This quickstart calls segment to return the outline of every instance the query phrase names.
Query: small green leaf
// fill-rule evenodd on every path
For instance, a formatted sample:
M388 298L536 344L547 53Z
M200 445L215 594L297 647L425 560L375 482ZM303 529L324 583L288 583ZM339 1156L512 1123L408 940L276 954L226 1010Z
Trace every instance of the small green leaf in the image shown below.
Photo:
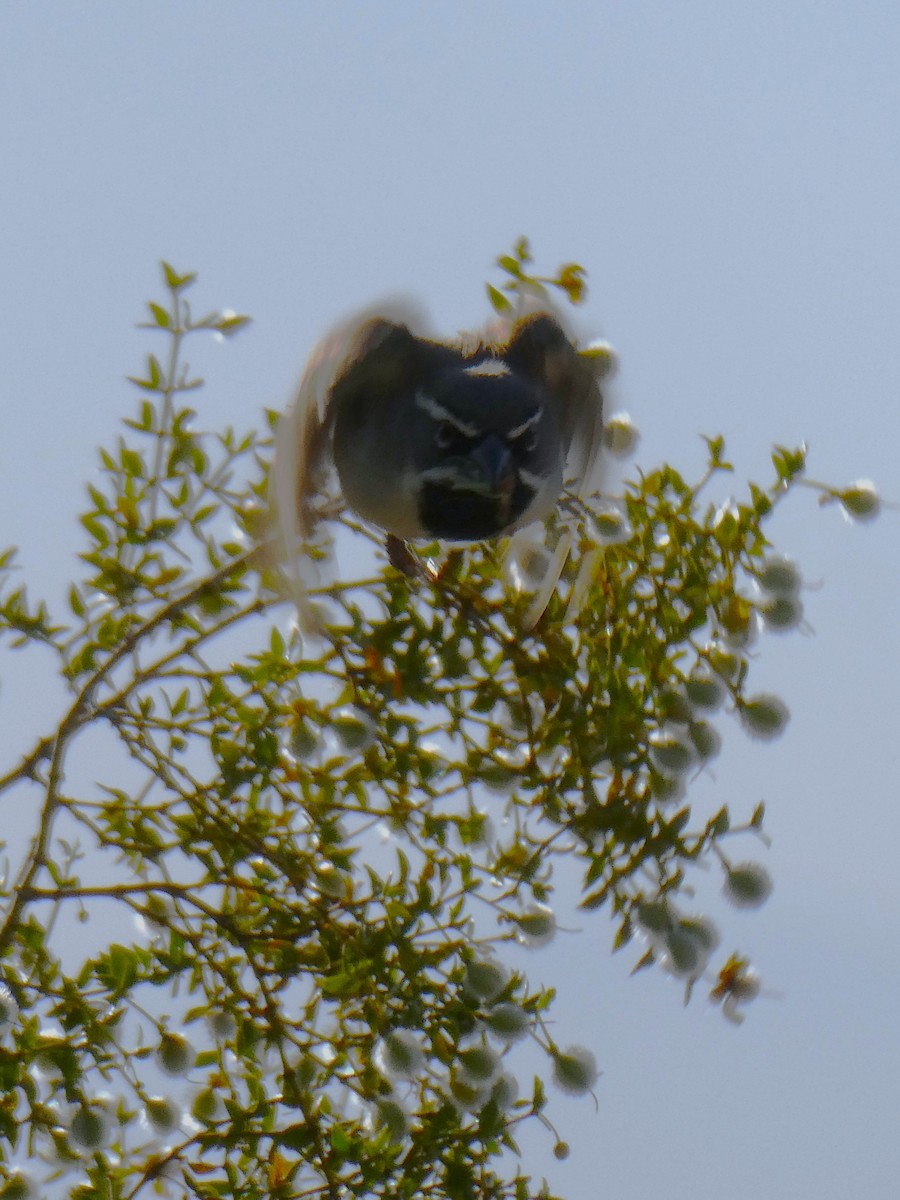
M235 314L225 317L221 317L215 324L215 329L227 337L233 336L252 321L252 318L245 315Z
M512 306L508 298L498 289L490 284L486 284L489 299L492 306L499 314L510 310Z
M722 807L708 823L708 830L711 835L715 837L721 836L727 832L730 826L730 817L727 807Z
M121 459L123 468L128 475L139 478L143 478L144 470L144 465L140 455L124 446L121 451Z
M154 390L158 390L162 377L162 370L158 360L154 355L148 355L148 377Z
M171 324L171 320L169 312L161 306L153 302L149 302L148 307L149 307L157 325L162 328L170 328Z
M781 482L788 483L796 476L805 470L805 449L791 450L782 446L775 446L772 453L772 461Z
M87 610L85 605L76 586L74 584L70 587L69 596L69 601L70 607L74 615L79 618L83 618Z
M191 285L196 279L196 273L180 274L174 270L168 262L162 261L162 266L166 283L169 288L176 292Z
M496 260L498 265L509 274L516 278L520 278L522 274L520 263L516 258L508 255L503 255Z

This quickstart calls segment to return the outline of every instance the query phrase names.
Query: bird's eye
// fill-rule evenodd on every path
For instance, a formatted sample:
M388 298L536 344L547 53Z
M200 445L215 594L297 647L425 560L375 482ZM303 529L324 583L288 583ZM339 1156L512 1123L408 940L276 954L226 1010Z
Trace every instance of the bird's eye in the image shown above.
M434 437L435 445L441 450L448 450L461 439L458 431L450 421L441 421L438 425Z
M511 443L519 454L528 455L533 453L537 447L538 443L538 432L534 429L527 429L516 436L512 439Z

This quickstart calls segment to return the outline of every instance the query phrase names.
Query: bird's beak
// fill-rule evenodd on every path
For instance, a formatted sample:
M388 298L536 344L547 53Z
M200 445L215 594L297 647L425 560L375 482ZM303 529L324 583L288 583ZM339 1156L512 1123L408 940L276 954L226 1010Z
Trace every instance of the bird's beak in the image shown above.
M470 457L477 465L494 494L508 496L513 492L516 482L516 475L511 454L506 444L494 435L488 435L471 453Z

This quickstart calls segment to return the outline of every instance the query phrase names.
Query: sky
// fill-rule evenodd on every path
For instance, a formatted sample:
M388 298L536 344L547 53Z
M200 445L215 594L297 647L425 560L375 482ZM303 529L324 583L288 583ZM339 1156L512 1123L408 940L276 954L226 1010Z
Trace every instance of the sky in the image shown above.
M748 844L776 879L771 902L752 915L723 908L710 877L697 890L732 944L750 952L768 990L736 1029L700 999L683 1009L679 987L657 971L630 977L630 951L610 958L611 927L596 913L527 962L534 983L559 983L557 1040L588 1043L602 1070L597 1102L554 1099L553 1116L573 1151L561 1164L535 1134L525 1164L570 1198L709 1198L894 1196L900 1168L896 1081L900 1073L897 848L900 489L896 457L900 434L900 7L870 0L726 3L635 0L341 3L160 0L155 4L0 3L0 233L4 285L0 293L0 544L17 543L29 590L59 607L82 546L77 517L100 443L110 443L134 398L125 381L150 348L137 323L148 299L160 297L159 259L199 273L196 306L250 312L255 323L234 342L195 349L203 421L251 428L264 407L283 408L315 338L349 311L398 292L419 298L447 335L483 320L492 260L526 233L543 270L573 259L587 267L592 291L578 323L615 344L621 361L615 397L641 427L640 466L669 461L690 477L703 469L702 434L726 436L739 494L747 477L768 482L771 443L810 443L809 475L835 484L870 477L888 502L878 522L854 526L802 493L779 516L772 536L804 569L807 634L762 638L752 676L758 689L780 693L793 713L787 736L769 747L747 742L733 723L721 722L727 746L701 787L745 814L765 798L772 850ZM51 725L56 711L39 663L26 672L0 657L0 766Z

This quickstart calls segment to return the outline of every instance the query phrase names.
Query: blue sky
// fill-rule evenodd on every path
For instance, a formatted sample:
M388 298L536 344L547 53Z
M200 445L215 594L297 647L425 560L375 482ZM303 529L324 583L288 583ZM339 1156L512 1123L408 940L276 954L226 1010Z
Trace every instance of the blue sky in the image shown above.
M134 325L158 290L158 259L201 273L196 303L251 312L255 325L232 344L204 346L194 365L208 378L203 422L253 426L263 406L283 406L314 338L346 312L392 292L418 296L447 334L481 320L490 262L526 232L543 267L576 258L591 272L583 326L614 341L622 359L617 395L642 428L641 464L669 461L690 475L702 465L700 433L725 434L741 480L767 476L770 443L810 441L810 474L834 483L870 476L889 499L899 501L900 385L900 8L882 3L571 2L237 3L44 3L0 5L0 226L3 246L0 543L17 542L33 591L59 599L82 548L76 516L99 442L109 442L133 398L125 382L149 347ZM574 1153L561 1165L538 1145L529 1164L569 1196L708 1198L889 1196L896 1189L900 902L896 882L898 743L898 510L863 528L817 507L811 492L777 519L778 544L798 557L812 586L803 597L814 635L763 639L753 677L790 704L790 733L771 748L748 744L731 724L707 792L746 810L767 800L776 892L760 914L720 912L727 940L750 951L776 998L760 1001L737 1031L701 1002L682 1010L677 988L656 972L628 978L629 960L608 957L609 931L602 917L528 961L535 981L578 980L559 997L559 1022L594 1049L603 1072L599 1102L555 1105ZM3 762L53 720L40 672L20 681L0 659Z

